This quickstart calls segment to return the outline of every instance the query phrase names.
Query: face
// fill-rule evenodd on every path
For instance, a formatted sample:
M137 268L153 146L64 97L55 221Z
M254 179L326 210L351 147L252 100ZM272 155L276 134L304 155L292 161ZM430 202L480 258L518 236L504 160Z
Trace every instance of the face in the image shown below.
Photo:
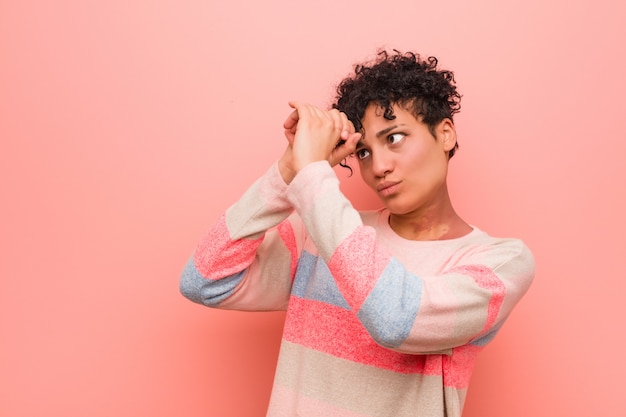
M412 113L400 106L393 105L394 120L388 120L383 117L384 110L376 104L370 104L366 109L362 122L364 134L355 151L355 155L358 161L362 178L376 193L391 213L396 215L419 214L446 202L448 198L446 183L448 160L447 152L456 144L456 134L452 122L446 118L435 129L435 138L426 125L414 117Z

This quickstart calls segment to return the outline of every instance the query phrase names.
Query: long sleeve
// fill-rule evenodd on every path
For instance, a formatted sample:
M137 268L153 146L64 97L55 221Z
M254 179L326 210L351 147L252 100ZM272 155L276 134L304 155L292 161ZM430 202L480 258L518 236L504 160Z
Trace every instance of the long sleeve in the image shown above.
M287 218L294 211L284 196L286 186L275 163L267 173L253 184L240 199L225 212L209 232L204 236L185 266L180 281L180 292L192 301L208 306L226 309L251 310L285 310L287 305L297 258L297 248L294 230Z
M534 272L534 262L529 251L519 240L494 239L492 244L471 246L463 250L463 255L447 268L432 274L422 276L414 273L386 248L379 244L374 228L364 225L359 214L340 191L337 178L327 162L318 162L303 169L288 187L286 196L304 222L307 232L329 269L341 294L373 339L382 346L406 353L422 353L444 352L459 346L471 343L481 346L488 342L530 285Z

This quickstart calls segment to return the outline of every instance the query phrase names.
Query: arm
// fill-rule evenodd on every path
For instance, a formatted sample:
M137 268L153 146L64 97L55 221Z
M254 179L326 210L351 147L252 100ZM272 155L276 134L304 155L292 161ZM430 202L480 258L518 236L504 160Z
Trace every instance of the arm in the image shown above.
M486 244L482 251L478 251L456 263L457 267L439 272L436 276L416 276L377 242L375 229L364 226L359 215L340 191L338 181L330 166L337 151L353 151L359 138L349 124L344 146L336 147L342 120L333 112L325 113L308 105L292 103L298 114L295 133L291 141L292 153L285 163L295 174L285 195L302 219L308 233L330 270L340 292L374 340L383 346L404 352L417 353L445 352L452 348L469 343L484 344L490 339L530 285L534 271L532 256L521 242L512 240L497 244Z
M328 265L340 291L365 328L378 343L386 347L409 353L423 353L442 352L467 343L484 344L490 339L530 285L534 269L532 257L524 245L515 240L505 241L485 248L465 257L461 265L444 271L436 276L416 276L378 243L374 229L363 225L359 215L340 191L338 181L328 163L322 161L311 164L300 170L290 185L286 195L304 222L307 232Z
M194 254L185 266L180 282L180 291L190 300L208 306L228 309L251 310L273 310L286 309L299 253L298 242L304 235L302 227L296 227L286 218L293 210L283 193L297 172L294 162L314 151L335 165L352 151L359 137L345 115L335 111L328 114L308 105L307 110L322 118L321 124L331 129L326 138L334 142L322 141L314 142L301 140L296 148L292 147L297 129L301 137L303 130L297 125L306 125L316 120L308 117L300 123L302 109L293 111L283 125L289 145L281 158L268 173L253 185L235 205L230 208L199 244ZM338 146L339 137L350 142L351 146ZM313 123L312 129L319 128L320 123ZM311 146L307 150L302 147L307 144ZM299 105L290 103L294 109Z
M180 282L181 293L192 301L211 307L245 310L278 310L285 309L288 301L297 255L295 231L287 218L294 211L283 195L286 185L282 179L275 163L266 174L253 184L237 203L230 207L201 241L184 268Z

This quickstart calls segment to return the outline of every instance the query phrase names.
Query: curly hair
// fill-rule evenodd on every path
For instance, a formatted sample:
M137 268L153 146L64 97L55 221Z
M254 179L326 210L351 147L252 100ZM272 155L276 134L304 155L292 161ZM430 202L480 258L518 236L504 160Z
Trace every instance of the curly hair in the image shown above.
M372 62L355 65L353 74L341 81L337 88L337 95L332 107L345 113L354 125L357 131L362 130L362 119L369 104L376 103L384 110L384 117L389 120L396 119L391 105L397 104L403 107L428 126L430 132L435 136L435 127L446 118L453 120L453 115L460 111L461 95L457 92L453 72L436 68L439 60L432 56L422 60L419 54L411 52L403 53L395 49L393 54L384 50L378 51L377 58ZM458 143L449 151L448 158L452 157L458 147Z

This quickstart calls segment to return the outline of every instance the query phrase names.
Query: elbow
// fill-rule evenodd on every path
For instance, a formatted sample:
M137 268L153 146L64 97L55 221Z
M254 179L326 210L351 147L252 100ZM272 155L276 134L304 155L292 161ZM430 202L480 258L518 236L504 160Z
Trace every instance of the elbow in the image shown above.
M205 280L196 269L193 258L193 257L188 260L183 269L179 282L179 290L182 295L189 300L197 303L204 304L202 297L202 288Z
M372 290L362 304L358 312L359 319L370 335L381 346L392 349L397 349L404 344L410 335L421 304L422 282L420 278L407 272L399 262L392 258Z
M376 342L383 347L390 349L398 349L407 339L410 334L403 329L395 326L386 327L382 326L378 326L377 328L369 328L368 331L369 333Z
M437 335L423 336L419 337L412 331L413 327L413 320L408 321L398 320L382 320L375 324L368 324L366 328L369 334L377 344L385 348L404 353L417 354L450 354L452 348L463 344L467 341L455 340Z
M220 279L212 280L206 278L200 274L196 267L192 256L187 262L181 274L179 285L179 292L186 298L193 302L211 307L215 307L223 300L229 297L242 279L244 274L243 272Z
M408 336L402 332L395 331L394 329L368 329L369 333L375 341L378 344L386 348L393 349L397 349L404 343Z
M369 314L362 310L359 313L359 318L367 331L376 343L384 347L392 349L398 349L409 337L414 319L414 317L399 315L393 315Z

